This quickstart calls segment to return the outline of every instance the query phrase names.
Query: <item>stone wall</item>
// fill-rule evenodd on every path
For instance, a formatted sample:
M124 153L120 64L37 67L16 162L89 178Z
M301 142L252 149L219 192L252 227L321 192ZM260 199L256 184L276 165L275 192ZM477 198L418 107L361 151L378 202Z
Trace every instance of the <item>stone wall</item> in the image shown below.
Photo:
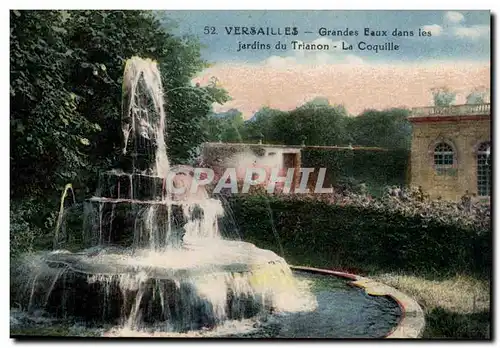
M490 141L490 117L466 118L457 117L444 120L421 120L417 122L413 121L413 128L411 154L411 185L420 186L434 199L440 197L446 200L459 200L467 190L472 194L477 192L477 175L476 150L478 145L483 142ZM454 147L455 157L453 168L441 173L434 166L434 146L441 141L445 141Z
M220 177L226 168L235 167L237 170L237 175L239 180L243 179L247 168L254 167L264 168L269 178L272 168L281 168L279 176L286 176L286 170L292 165L295 169L295 176L291 187L295 187L298 183L299 176L298 174L301 163L301 149L297 147L289 147L277 145L256 144L204 143L202 150L202 157L204 166L212 168L214 170L216 177ZM293 154L293 161L289 156Z

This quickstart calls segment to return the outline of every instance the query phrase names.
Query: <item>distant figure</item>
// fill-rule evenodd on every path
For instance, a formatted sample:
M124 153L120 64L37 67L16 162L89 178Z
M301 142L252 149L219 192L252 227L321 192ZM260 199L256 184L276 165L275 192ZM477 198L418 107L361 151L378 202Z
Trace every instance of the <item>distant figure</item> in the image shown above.
M399 198L404 201L407 200L408 197L406 193L405 189L401 189L399 192Z
M359 188L360 194L365 195L367 192L367 187L365 183L361 183L359 186Z
M397 198L399 198L400 197L401 189L397 186L393 186L393 196Z
M422 202L423 201L425 200L425 195L423 191L422 186L419 186L418 189L417 195L417 199Z
M260 144L264 144L263 143L264 136L261 132L258 137L259 141L258 143Z
M389 186L386 187L387 193L387 195L392 197L393 195L394 197L394 191L393 187Z
M467 189L465 193L461 198L461 202L463 209L469 212L471 211L472 202L472 198Z

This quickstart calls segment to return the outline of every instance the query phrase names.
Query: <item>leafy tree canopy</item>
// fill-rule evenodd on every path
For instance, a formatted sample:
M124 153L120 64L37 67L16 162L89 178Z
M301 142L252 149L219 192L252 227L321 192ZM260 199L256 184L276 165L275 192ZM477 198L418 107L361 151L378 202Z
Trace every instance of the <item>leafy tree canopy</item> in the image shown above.
M368 110L355 117L349 115L343 106L332 106L323 98L319 98L290 111L283 111L267 107L263 107L248 120L244 122L238 110L231 110L226 113L213 114L206 127L212 141L218 141L231 142L235 141L248 142L256 142L262 134L264 142L269 143L293 145L299 145L304 141L306 145L330 145L345 146L350 144L355 145L381 147L392 149L409 149L411 136L411 126L408 120L409 109Z
M10 84L11 106L11 167L12 173L11 190L12 196L40 195L60 189L68 182L94 189L90 183L97 178L97 173L116 164L122 141L120 126L121 112L121 87L123 70L126 60L134 55L157 60L162 74L167 109L167 143L169 155L175 162L187 161L193 154L191 150L205 140L204 122L214 102L223 103L229 98L214 82L205 87L191 86L192 77L208 64L201 58L199 42L189 37L179 38L168 33L160 18L152 11L94 11L12 11L10 20L11 28L11 79Z
M439 87L431 90L433 98L434 105L437 106L448 106L452 105L455 101L456 97L456 93L447 87Z

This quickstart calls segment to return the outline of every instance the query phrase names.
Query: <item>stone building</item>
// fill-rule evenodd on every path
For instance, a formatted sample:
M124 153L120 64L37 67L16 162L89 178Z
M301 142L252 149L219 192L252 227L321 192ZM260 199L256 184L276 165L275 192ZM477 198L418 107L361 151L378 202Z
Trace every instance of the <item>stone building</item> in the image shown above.
M302 184L303 176L300 170L304 162L308 163L306 153L304 159L304 151L310 150L331 151L346 151L353 152L380 151L385 152L387 149L375 147L353 146L317 145L285 145L267 144L260 142L259 144L239 143L203 143L201 157L203 165L213 169L216 177L220 177L226 168L236 168L236 175L239 180L243 180L246 168L255 167L264 169L266 173L266 177L270 179L273 168L279 168L278 177L286 177L288 169L294 168L294 173L290 187L292 192ZM306 185L310 192L321 188L328 189L333 186L331 174L335 175L332 169L328 167L329 162L315 165L305 165L309 170L307 183ZM320 168L326 167L325 176L320 175ZM282 185L276 185L277 188Z
M488 200L491 192L491 164L490 149L491 121L490 104L479 104L475 105L460 105L444 107L430 107L414 108L409 118L412 125L411 167L410 184L414 186L419 186L433 199L439 198L456 201L467 193L481 200Z
M269 144L221 143L203 143L202 156L205 165L212 168L216 173L230 167L240 168L242 171L237 171L238 178L243 180L246 168L255 167L264 168L268 176L273 168L282 169L279 174L280 177L285 177L288 168L293 168L295 169L291 185L292 188L298 186L300 178L301 152L302 146L296 146L274 145Z

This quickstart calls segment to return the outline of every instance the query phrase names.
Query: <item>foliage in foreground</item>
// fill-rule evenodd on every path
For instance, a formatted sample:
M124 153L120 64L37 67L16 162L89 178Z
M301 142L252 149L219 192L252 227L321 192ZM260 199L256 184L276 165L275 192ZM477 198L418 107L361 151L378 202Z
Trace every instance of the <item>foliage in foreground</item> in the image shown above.
M54 227L53 213L57 211L61 192L67 183L73 183L78 201L95 192L99 172L116 167L123 141L121 128L122 76L126 60L134 55L157 60L161 72L168 112L167 131L170 162L186 162L193 156L193 152L206 138L204 123L213 103L227 100L227 94L213 83L205 87L191 86L192 77L207 65L201 57L199 42L189 37L180 38L171 34L160 18L150 11L11 11L10 18L10 111L11 219L11 233L13 240L13 249L28 249L43 234L51 233Z

